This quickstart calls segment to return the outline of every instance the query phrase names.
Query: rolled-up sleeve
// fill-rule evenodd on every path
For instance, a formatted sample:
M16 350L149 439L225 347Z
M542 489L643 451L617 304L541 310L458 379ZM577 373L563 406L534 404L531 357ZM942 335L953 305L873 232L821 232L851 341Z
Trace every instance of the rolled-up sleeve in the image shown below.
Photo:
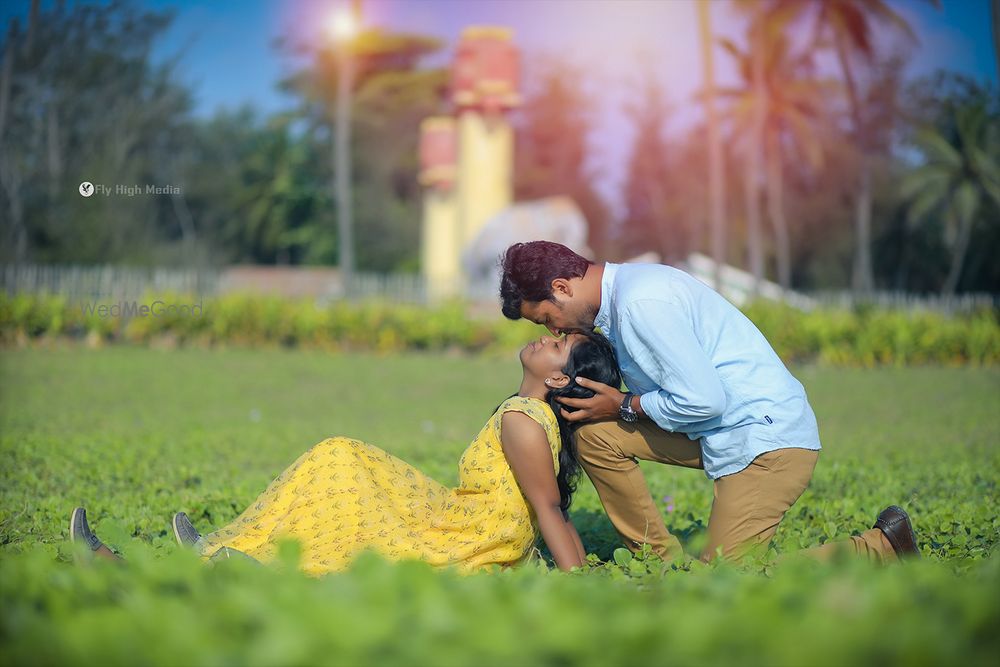
M669 431L690 430L690 426L718 418L725 412L727 400L723 385L711 360L699 344L690 321L680 304L667 300L647 299L630 303L620 326L622 343L637 365L661 389L640 395L640 403L645 413L662 428Z

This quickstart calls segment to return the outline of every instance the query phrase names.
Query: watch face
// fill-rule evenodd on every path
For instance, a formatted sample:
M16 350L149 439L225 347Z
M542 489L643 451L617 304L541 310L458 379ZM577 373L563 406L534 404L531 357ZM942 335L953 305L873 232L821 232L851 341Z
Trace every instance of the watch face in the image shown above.
M630 403L633 396L635 396L632 393L626 394L619 409L619 415L622 420L628 423L633 423L637 421L638 415L636 411L632 408Z

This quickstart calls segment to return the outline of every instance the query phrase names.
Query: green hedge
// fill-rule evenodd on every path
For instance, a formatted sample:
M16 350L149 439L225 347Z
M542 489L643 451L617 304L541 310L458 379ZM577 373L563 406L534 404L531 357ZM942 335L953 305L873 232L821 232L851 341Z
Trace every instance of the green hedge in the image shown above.
M929 364L964 365L993 365L1000 361L1000 323L994 310L985 310L962 316L949 316L927 311L882 310L867 308L855 311L834 309L819 309L806 313L781 304L758 302L745 309L745 313L766 336L784 360L793 362L814 361L837 366L865 366Z
M93 344L116 342L147 344L159 341L206 346L231 344L241 346L278 345L337 350L372 350L386 352L408 349L480 351L491 348L510 349L539 334L540 328L525 321L515 323L494 319L470 318L465 305L456 301L434 308L378 302L337 302L320 307L311 299L288 299L271 296L239 294L204 299L178 294L149 295L136 301L140 304L201 305L200 316L157 305L156 315L126 317L117 312L106 316L59 296L18 294L12 297L0 295L0 341L8 345L44 337L86 338ZM110 307L114 302L98 302Z
M513 323L498 317L470 317L466 304L455 302L432 308L374 302L359 303L339 302L319 307L313 300L254 295L232 295L201 299L201 316L163 310L155 316L124 317L120 313L103 316L59 296L21 294L12 297L0 294L0 343L23 344L38 338L84 338L94 345L117 340L141 345L160 342L207 346L231 344L243 346L278 345L337 350L369 350L388 352L408 349L477 351L513 349L543 330L525 321ZM993 365L1000 361L1000 324L995 311L985 310L969 315L951 317L931 312L864 309L858 311L823 309L805 313L784 305L759 302L744 309L785 361L864 366L923 364ZM138 304L193 304L196 298L177 294L160 294L138 299Z

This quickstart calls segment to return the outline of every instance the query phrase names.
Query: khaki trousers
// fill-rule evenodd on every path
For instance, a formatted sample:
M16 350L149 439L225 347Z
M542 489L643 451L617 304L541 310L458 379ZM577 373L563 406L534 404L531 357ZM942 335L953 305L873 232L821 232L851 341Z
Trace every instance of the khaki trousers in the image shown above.
M666 529L662 515L654 502L638 464L638 459L703 470L700 444L681 434L664 431L647 419L631 425L617 419L586 424L576 431L576 446L581 465L591 480L612 523L629 549L637 550L646 542L665 560L679 559L683 554L679 540ZM818 458L818 451L790 447L761 454L745 470L714 480L714 498L708 528L709 540L700 557L707 561L719 555L727 559L738 559L755 547L769 543L785 513L796 502L808 485ZM823 560L843 552L881 562L896 559L891 547L887 550L879 529L871 529L844 542L830 543L805 551L804 555Z

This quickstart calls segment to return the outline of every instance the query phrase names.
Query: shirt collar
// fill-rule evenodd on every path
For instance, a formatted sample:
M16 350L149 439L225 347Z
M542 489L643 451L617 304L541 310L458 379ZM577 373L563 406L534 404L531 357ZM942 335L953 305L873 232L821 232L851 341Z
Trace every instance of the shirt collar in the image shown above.
M610 332L611 316L611 295L616 273L619 265L607 262L604 267L601 285L601 303L600 308L595 318L594 326L600 328L606 335Z

